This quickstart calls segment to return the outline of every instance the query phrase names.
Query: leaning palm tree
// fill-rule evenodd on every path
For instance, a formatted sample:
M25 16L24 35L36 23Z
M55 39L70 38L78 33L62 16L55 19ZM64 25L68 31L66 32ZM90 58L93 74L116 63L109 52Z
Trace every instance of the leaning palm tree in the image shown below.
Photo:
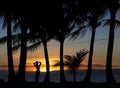
M64 56L64 60L63 63L65 67L66 65L71 72L72 70L73 76L73 82L76 82L76 72L79 67L80 67L81 63L85 58L85 57L88 52L87 50L83 49L78 52L75 53L77 54L72 56L70 55L66 55ZM54 65L52 66L59 66L60 65L60 61L56 61Z
M87 10L91 12L87 12L92 15L89 16L89 23L90 25L88 26L91 26L92 32L91 36L92 35L91 37L90 48L89 58L88 63L88 68L87 73L84 80L86 82L91 82L91 77L92 63L93 55L94 45L95 37L96 29L101 23L101 18L104 17L105 13L105 11L100 1L98 0L92 0L91 3L90 7L88 8L91 8Z
M116 81L113 76L112 69L112 56L113 52L114 40L114 32L116 20L115 19L117 11L120 6L119 0L103 0L103 2L106 6L108 9L110 13L110 22L109 20L110 26L109 36L108 45L107 52L106 67L106 79L108 83L115 83Z

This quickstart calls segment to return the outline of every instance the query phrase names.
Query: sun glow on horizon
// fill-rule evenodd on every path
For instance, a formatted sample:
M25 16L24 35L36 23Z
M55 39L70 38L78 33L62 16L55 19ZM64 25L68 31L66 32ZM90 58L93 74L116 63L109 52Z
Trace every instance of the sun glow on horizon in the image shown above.
M40 72L46 72L46 66L45 59L43 58L28 58L26 64L26 69L25 67L26 72L35 72L36 70L36 69L33 64L35 61L39 61L43 63L41 64L40 68ZM53 65L55 60L59 60L60 59L53 57L55 58L49 58L50 68L50 72L55 71L59 71L60 69L59 65L58 67L53 67ZM102 63L100 64L96 62L94 62L92 68L93 69L97 69L97 70L101 69L105 69L106 67L105 68L105 64ZM86 62L87 64L87 59L85 59L82 63L82 65L77 69L80 70L87 70L87 66ZM8 71L8 66L6 65L2 65L4 66L0 66L0 70L3 70ZM112 68L115 69L120 69L120 65L113 65ZM15 72L19 71L18 70L18 65L15 65L14 68ZM64 70L68 70L68 68L66 67L64 67Z
M35 72L36 70L37 69L33 66L27 66L26 69L27 72ZM50 66L50 72L53 71L59 71L59 69L61 68L57 67ZM46 72L46 66L45 65L41 65L40 70L40 72Z

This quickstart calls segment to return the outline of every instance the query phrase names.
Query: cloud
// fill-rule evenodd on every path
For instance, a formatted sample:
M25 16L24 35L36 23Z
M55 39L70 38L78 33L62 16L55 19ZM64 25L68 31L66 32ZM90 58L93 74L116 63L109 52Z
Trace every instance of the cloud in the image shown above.
M99 64L93 64L92 67L99 67L97 68L101 67L99 68L103 67L107 67L105 65Z
M92 67L92 69L105 69L105 65L99 64L93 64ZM88 67L88 65L82 64L81 63L80 68L82 68L87 69Z
M93 64L92 67L92 69L105 69L106 67L106 65L100 64ZM80 68L82 68L87 69L88 67L88 65L82 64L81 64ZM115 66L114 64L113 68L118 67L118 66ZM120 67L120 66L119 66L119 67Z

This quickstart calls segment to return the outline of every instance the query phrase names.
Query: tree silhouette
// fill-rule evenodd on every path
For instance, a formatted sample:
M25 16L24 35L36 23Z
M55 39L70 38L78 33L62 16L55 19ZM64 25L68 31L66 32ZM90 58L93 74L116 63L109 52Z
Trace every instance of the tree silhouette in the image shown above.
M47 46L47 42L52 38L49 36L53 36L54 33L51 33L51 29L53 28L54 30L53 22L50 21L54 20L52 18L54 17L54 13L52 12L54 12L52 8L47 8L45 9L47 10L43 9L45 4L46 5L47 5L46 2L41 2L41 6L37 6L35 5L39 3L32 3L32 6L36 6L33 8L34 7L26 8L22 11L19 13L18 14L18 18L19 16L18 20L21 30L21 44L20 44L14 47L14 49L18 49L20 46L21 45L21 52L20 59L20 63L19 67L20 71L18 69L18 75L22 75L21 76L23 79L20 80L24 80L25 74L25 68L26 60L26 49L27 41L29 41L27 42L34 44L31 46L29 46L29 49L32 49L37 47L42 44L43 44L45 56L46 64L46 70L47 70L45 79L44 81L48 83L50 82L50 77L49 64L49 60ZM30 33L26 33L28 28L30 29L29 32ZM26 39L23 39L24 40L24 42L22 41L22 35L23 36L24 36L23 38L24 38ZM50 14L48 11L49 9L51 12ZM22 49L22 44L24 44L23 46L24 48ZM23 53L22 50L24 50L25 50ZM20 79L20 77L18 76L19 78L17 79ZM38 12L40 11L41 13ZM24 72L22 72L23 70ZM25 34L22 34L23 33Z
M76 24L77 22L78 28L75 32L72 33L72 38L74 38L74 39L78 37L79 35L83 36L86 32L87 27L88 28L92 30L91 39L90 46L90 50L88 62L88 68L87 73L84 80L85 82L89 82L91 81L90 77L91 79L92 62L93 53L94 45L95 35L96 29L101 23L101 18L105 16L104 15L105 11L103 6L99 0L79 0L81 1L77 1L77 2L74 7L75 7L74 13L75 13L74 15L76 16L75 19Z
M4 1L0 8L0 12L1 16L5 17L4 18L3 23L3 28L6 27L7 27L7 37L4 36L4 37L0 39L1 44L2 42L6 42L7 40L7 50L8 64L8 80L9 82L14 81L15 81L15 73L13 63L12 48L12 41L11 37L12 39L11 34L11 22L13 21L13 17L12 19L13 16L14 18L13 13L11 6L10 8L4 8L4 6L2 5L6 4L5 3Z
M78 52L76 52L76 55L71 55L73 56L69 55L65 55L64 57L64 61L63 62L64 66L67 66L69 70L71 70L73 74L73 82L76 82L76 70L80 67L81 63L85 58L84 58L88 52L87 50L83 49ZM55 64L52 66L59 66L60 65L60 61L55 61Z
M64 9L68 8L66 9L70 8L66 6L67 5L62 3L64 2L61 1L57 3L58 7L56 13L57 11L57 16L56 20L57 18L56 26L57 30L55 32L55 40L59 41L60 45L60 82L62 83L66 82L66 79L64 74L63 61L63 57L64 51L63 53L64 47L64 42L67 37L70 36L71 33L74 27L74 22L72 18L71 19L71 14ZM65 6L65 7L62 6L66 5Z
M27 50L27 28L25 24L26 24L24 17L22 18L21 19L20 25L21 31L21 48L20 57L20 61L17 75L17 80L20 81L25 81L25 70L26 64Z
M84 80L86 82L91 82L91 77L92 63L93 54L94 46L95 35L96 29L101 23L101 18L105 16L105 10L103 6L99 0L91 0L93 1L88 2L90 1L87 2L91 3L88 8L91 8L87 10L91 12L88 12L89 15L90 13L89 19L88 17L89 21L89 24L88 22L89 26L91 26L92 34L91 35L90 50L88 62L88 68L86 76Z
M5 14L8 14L6 15L7 29L7 47L8 61L8 73L9 71L8 77L8 81L15 81L15 73L13 63L12 49L12 45L11 34L11 13L9 12Z
M33 29L33 31L30 32L34 33L32 32L34 31L35 34L33 34L32 35L34 38L35 39L32 38L31 44L32 43L29 47L28 45L28 50L36 50L39 46L40 48L41 44L43 45L44 49L44 53L46 64L46 75L44 81L45 83L49 83L50 81L50 72L49 59L47 46L47 42L50 41L51 38L49 37L48 36L47 32L45 27L39 27L41 28L36 31L36 33ZM44 29L45 29L45 30L44 31ZM33 35L34 35L34 36L33 36Z
M37 13L39 14L35 15L33 20L34 20L32 24L30 33L32 41L31 39L31 43L32 43L34 44L30 46L29 45L28 50L31 49L29 50L37 49L42 44L44 48L44 53L46 64L46 73L44 81L46 83L50 83L50 70L49 59L47 46L47 42L48 42L53 38L54 34L54 29L53 22L55 21L51 21L54 19L52 19L54 16L54 11L50 8L49 8L51 12L51 13L48 12L48 8L46 8L47 10L41 12L43 13Z
M27 53L27 47L28 33L27 32L30 24L31 18L30 20L31 15L30 14L32 9L30 10L29 11L30 7L29 9L27 8L23 8L25 9L21 11L21 9L21 8L17 10L20 10L20 11L16 12L17 20L17 22L15 26L17 25L19 30L20 28L21 30L20 37L21 41L20 39L20 44L19 44L19 40L16 42L18 42L18 46L20 46L21 50L20 48L20 58L18 70L17 75L17 81L25 81L25 71L26 67ZM24 5L22 6L24 7Z
M110 13L110 22L109 20L110 26L109 36L108 45L107 52L106 67L106 79L108 83L116 83L116 81L113 76L112 69L112 56L113 52L114 40L114 36L115 22L116 24L115 20L116 14L118 9L120 5L119 0L113 0L115 1L111 0L104 0L103 2L106 6L108 9Z

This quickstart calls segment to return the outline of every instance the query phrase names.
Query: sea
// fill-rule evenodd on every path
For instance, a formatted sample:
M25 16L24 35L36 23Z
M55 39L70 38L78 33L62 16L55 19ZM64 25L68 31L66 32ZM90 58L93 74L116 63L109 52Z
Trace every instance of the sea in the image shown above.
M92 69L91 81L94 82L98 83L101 82L106 82L106 73L104 69L98 69L100 70L95 69L93 71ZM58 71L51 71L50 74L50 78L51 82L56 82L56 83L60 81L60 72ZM83 79L84 79L86 74L86 70L78 70L76 74L76 81L83 81ZM26 72L26 80L29 81L33 81L34 83L35 77L35 72ZM120 69L113 69L113 74L116 81L120 83ZM7 81L8 76L8 72L3 70L1 70L0 73L0 79L4 79L2 80ZM69 71L65 71L65 76L68 82L69 81L73 81L73 74ZM41 72L39 78L39 82L43 82L45 77L45 73L43 72Z

